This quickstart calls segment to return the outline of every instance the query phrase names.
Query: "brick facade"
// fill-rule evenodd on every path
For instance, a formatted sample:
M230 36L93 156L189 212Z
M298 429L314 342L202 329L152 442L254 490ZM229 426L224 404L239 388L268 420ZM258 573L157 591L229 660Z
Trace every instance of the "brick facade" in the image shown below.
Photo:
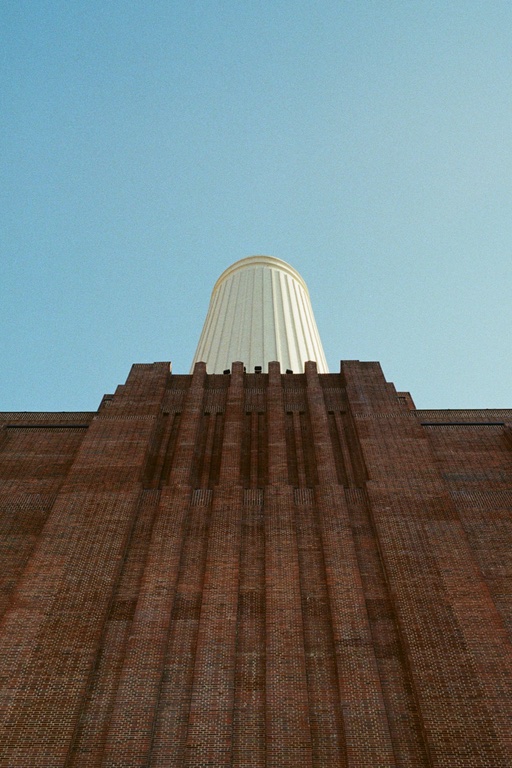
M512 411L422 411L384 379L379 364L347 361L339 374L317 374L315 363L307 363L305 374L282 374L277 363L270 364L268 374L247 373L235 362L230 375L208 375L200 363L192 376L171 375L168 364L134 365L125 385L105 397L96 413L0 414L0 766L15 768L267 767L308 768L507 768L512 762Z

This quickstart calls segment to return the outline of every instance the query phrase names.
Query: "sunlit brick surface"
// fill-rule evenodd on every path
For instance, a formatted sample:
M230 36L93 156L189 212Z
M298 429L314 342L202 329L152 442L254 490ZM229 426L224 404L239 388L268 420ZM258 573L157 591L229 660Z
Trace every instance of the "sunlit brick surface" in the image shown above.
M397 393L375 363L345 362L339 374L319 374L309 362L304 374L284 374L272 363L267 374L248 374L235 362L230 375L208 375L200 363L192 376L170 375L168 364L134 365L126 383L104 399L97 413L0 414L0 765L10 768L177 767L298 768L505 768L512 765L512 411L416 411L407 393Z

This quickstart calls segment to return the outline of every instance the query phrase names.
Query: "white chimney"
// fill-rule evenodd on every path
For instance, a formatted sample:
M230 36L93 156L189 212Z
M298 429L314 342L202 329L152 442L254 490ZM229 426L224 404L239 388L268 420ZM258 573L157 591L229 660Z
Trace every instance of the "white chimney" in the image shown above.
M237 261L224 271L213 288L210 304L193 363L200 361L207 363L207 373L221 373L230 368L233 361L242 361L250 373L257 366L261 366L262 371L266 373L270 361L279 361L283 372L288 369L296 373L303 373L305 361L316 361L319 374L329 372L313 313L307 287L299 273L284 261L270 256L253 256Z

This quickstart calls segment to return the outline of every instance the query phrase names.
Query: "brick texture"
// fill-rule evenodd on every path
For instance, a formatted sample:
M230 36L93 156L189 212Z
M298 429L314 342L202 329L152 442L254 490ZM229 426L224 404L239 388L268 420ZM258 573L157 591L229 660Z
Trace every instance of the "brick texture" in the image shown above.
M284 374L271 362L268 374L246 374L241 363L233 363L231 375L209 375L199 362L192 376L172 376L166 363L133 366L126 383L104 398L97 413L0 414L0 767L133 768L149 767L320 768L504 768L512 764L512 411L418 411L408 393L397 393L376 364L346 361L338 374L318 374L312 362L302 374Z

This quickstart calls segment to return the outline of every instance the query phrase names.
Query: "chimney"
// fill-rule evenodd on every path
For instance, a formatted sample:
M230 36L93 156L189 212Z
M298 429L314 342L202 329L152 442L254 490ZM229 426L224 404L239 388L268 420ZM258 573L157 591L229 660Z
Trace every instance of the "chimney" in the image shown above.
M248 372L260 369L267 373L269 361L280 361L282 371L287 370L302 374L306 361L316 361L319 374L329 372L313 313L307 287L299 273L287 263L274 257L257 255L245 258L236 262L224 271L214 286L207 315L192 366L199 361L206 363L208 373L224 373L234 361L242 361Z

